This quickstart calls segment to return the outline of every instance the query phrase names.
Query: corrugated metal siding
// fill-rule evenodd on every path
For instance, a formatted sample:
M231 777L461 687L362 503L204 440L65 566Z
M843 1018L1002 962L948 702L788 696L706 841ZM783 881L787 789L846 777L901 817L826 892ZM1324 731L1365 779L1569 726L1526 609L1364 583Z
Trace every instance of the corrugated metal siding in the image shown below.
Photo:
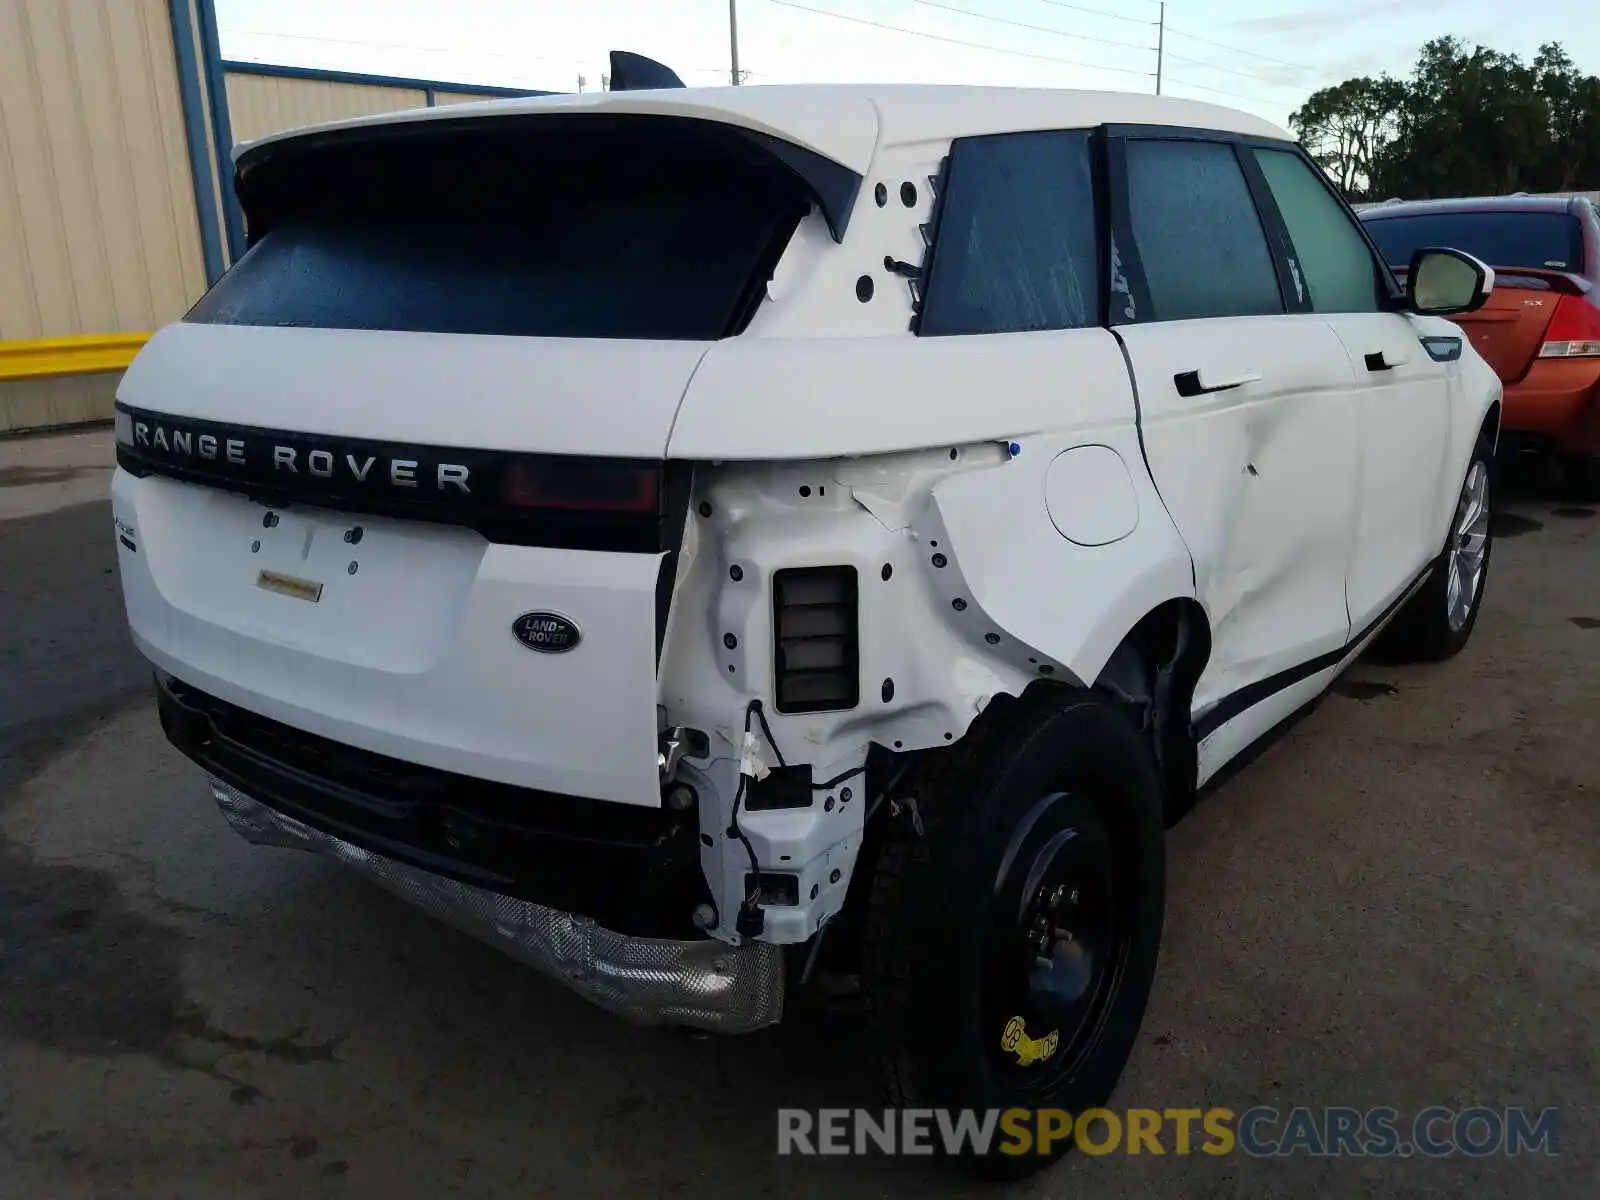
M186 146L167 0L0 0L0 341L152 329L179 316L204 289L205 276ZM55 413L109 416L106 379L0 384L0 431L56 422Z
M205 115L206 130L202 140L205 146L203 185L213 189L216 234L220 240L220 262L217 274L227 266L230 259L225 219L221 211L226 202L225 186L230 187L231 171L226 164L219 161L218 147L219 141L209 117ZM206 49L200 29L200 0L185 0L185 7L188 11L186 30L174 30L174 36L188 37L191 41L194 56L199 66L193 79L200 107L209 113L211 106L211 80L204 64ZM197 220L205 221L207 208L201 204ZM191 181L196 169L191 162ZM178 115L181 123L183 115L180 111Z
M440 106L460 103L505 98L500 94L478 94L435 91L435 105Z
M116 387L122 375L116 373L62 378L10 381L0 384L0 433L71 425L109 419L112 414Z
M305 125L425 106L427 97L422 90L275 77L229 72L226 77L230 119L235 142L243 142Z
M205 286L166 0L0 0L0 340L152 329L182 313Z

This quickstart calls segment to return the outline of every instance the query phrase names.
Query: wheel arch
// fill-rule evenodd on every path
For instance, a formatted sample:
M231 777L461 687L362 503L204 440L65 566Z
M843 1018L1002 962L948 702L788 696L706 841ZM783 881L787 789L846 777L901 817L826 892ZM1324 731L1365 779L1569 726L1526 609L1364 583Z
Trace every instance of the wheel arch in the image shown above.
M1191 721L1193 694L1211 655L1212 635L1209 619L1202 605L1189 595L1177 595L1157 602L1126 627L1095 676L1086 680L1034 679L1017 694L998 693L969 727L964 739L982 743L993 728L1013 722L1018 716L1084 690L1099 692L1117 703L1149 738L1163 779L1170 820L1182 815L1192 799L1197 776L1196 745Z
M1212 642L1210 623L1204 608L1192 597L1178 596L1159 603L1134 621L1117 645L1093 685L1129 708L1150 740L1162 778L1168 819L1175 820L1191 806L1197 780L1197 745L1191 721L1193 694L1210 657Z
M1489 441L1491 448L1497 450L1499 440L1502 409L1502 398L1497 396L1490 406L1480 426L1479 437L1486 437Z
M1459 362L1459 372L1452 381L1449 394L1449 441L1442 470L1437 480L1438 490L1434 519L1438 547L1444 545L1457 504L1463 479L1479 439L1487 438L1492 452L1498 449L1504 390L1502 382L1484 360L1469 347Z
M867 793L888 802L903 790L901 783L918 778L918 764L984 755L1015 724L1085 691L1096 691L1116 702L1149 739L1162 782L1165 816L1170 825L1193 804L1197 774L1197 746L1191 723L1192 696L1211 652L1211 628L1203 607L1193 597L1178 594L1152 605L1126 628L1095 679L1087 684L1056 678L1034 678L1017 693L1005 692L994 694L955 744L893 754L879 747L869 764ZM854 971L870 883L886 841L892 807L874 803L868 819L843 910L833 925L829 957L835 967Z

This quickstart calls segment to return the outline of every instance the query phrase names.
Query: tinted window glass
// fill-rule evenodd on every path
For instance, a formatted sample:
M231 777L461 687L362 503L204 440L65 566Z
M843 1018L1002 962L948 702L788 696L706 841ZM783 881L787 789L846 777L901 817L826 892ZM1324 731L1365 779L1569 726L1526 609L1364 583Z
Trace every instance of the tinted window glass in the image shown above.
M1232 147L1221 143L1133 139L1126 143L1128 219L1149 292L1150 310L1138 313L1137 320L1166 320L1283 312L1279 287L1260 219Z
M1375 214L1366 220L1366 226L1391 266L1406 268L1416 248L1445 247L1461 250L1494 267L1524 267L1571 271L1582 271L1580 228L1575 218L1565 213L1527 212L1456 212L1384 217Z
M801 186L783 168L710 141L648 129L607 128L600 132L505 135L442 134L308 152L301 168L281 171L277 191L260 183L250 199L266 233L189 313L189 321L229 324L595 338L714 339L738 330L807 205Z
M1321 313L1378 311L1377 268L1368 245L1353 220L1300 156L1285 151L1256 150L1256 156L1294 246L1295 256L1290 265L1297 286L1308 290L1312 308Z
M918 330L925 335L1064 329L1099 323L1095 203L1087 131L1016 134L957 140L952 149L933 265Z

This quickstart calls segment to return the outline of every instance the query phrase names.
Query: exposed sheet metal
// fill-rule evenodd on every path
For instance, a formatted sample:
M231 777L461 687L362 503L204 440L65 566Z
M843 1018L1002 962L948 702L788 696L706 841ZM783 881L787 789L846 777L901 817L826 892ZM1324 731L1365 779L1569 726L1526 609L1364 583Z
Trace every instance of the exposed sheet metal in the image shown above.
M315 851L345 863L404 900L563 983L602 1008L638 1023L679 1025L722 1033L748 1032L777 1022L782 1016L783 978L781 947L751 940L736 948L715 940L678 941L627 937L602 928L593 921L447 879L377 855L283 815L214 779L212 792L231 825L251 843Z

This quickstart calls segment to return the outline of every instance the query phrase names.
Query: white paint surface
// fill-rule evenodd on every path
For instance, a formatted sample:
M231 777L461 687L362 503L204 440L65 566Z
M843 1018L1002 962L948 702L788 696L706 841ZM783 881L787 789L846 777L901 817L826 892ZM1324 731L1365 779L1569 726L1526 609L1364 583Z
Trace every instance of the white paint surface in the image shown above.
M1045 483L1046 507L1057 531L1069 541L1085 547L1104 546L1131 535L1139 521L1139 500L1123 457L1108 446L1089 445L1070 448L1055 457L1048 470Z
M1282 130L1214 106L1147 97L996 88L750 88L499 101L367 120L372 124L547 112L654 112L729 122L808 146L864 174L849 236L835 244L815 214L801 223L747 332L716 343L654 343L179 325L160 332L126 374L121 400L157 412L309 433L443 446L693 460L697 478L658 677L654 660L656 556L501 547L460 529L371 520L359 555L338 538L339 514L297 510L273 539L260 538L259 509L244 500L158 479L115 478L115 514L137 530L140 553L121 552L128 612L137 643L153 661L229 701L348 744L462 773L617 802L654 805L657 722L705 730L711 753L684 766L701 795L702 859L728 940L749 860L726 836L746 705L763 700L777 746L819 780L861 766L871 743L912 751L956 742L990 701L1043 677L1090 686L1139 619L1171 600L1197 600L1209 618L1212 650L1194 708L1348 647L1352 616L1398 591L1427 561L1493 389L1471 354L1445 378L1420 370L1421 355L1381 381L1362 375L1369 340L1402 358L1407 318L1244 317L1018 334L915 338L906 283L883 269L884 255L915 261L932 204L926 183L956 135L1116 122L1190 124L1283 138ZM852 567L858 588L860 702L847 712L776 712L771 576L785 567ZM767 938L799 943L841 907L860 843L865 797L858 777L832 807L744 813L739 820L763 868L799 875L802 903L768 912ZM1214 731L1199 750L1206 778L1334 676L1328 669L1275 694ZM533 655L511 638L511 620L532 608L562 612L584 631L572 654ZM255 587L262 565L325 585L317 605ZM1181 397L1173 377L1192 370L1219 392ZM870 303L854 298L860 275L876 280ZM911 206L897 203L902 181L918 189Z

